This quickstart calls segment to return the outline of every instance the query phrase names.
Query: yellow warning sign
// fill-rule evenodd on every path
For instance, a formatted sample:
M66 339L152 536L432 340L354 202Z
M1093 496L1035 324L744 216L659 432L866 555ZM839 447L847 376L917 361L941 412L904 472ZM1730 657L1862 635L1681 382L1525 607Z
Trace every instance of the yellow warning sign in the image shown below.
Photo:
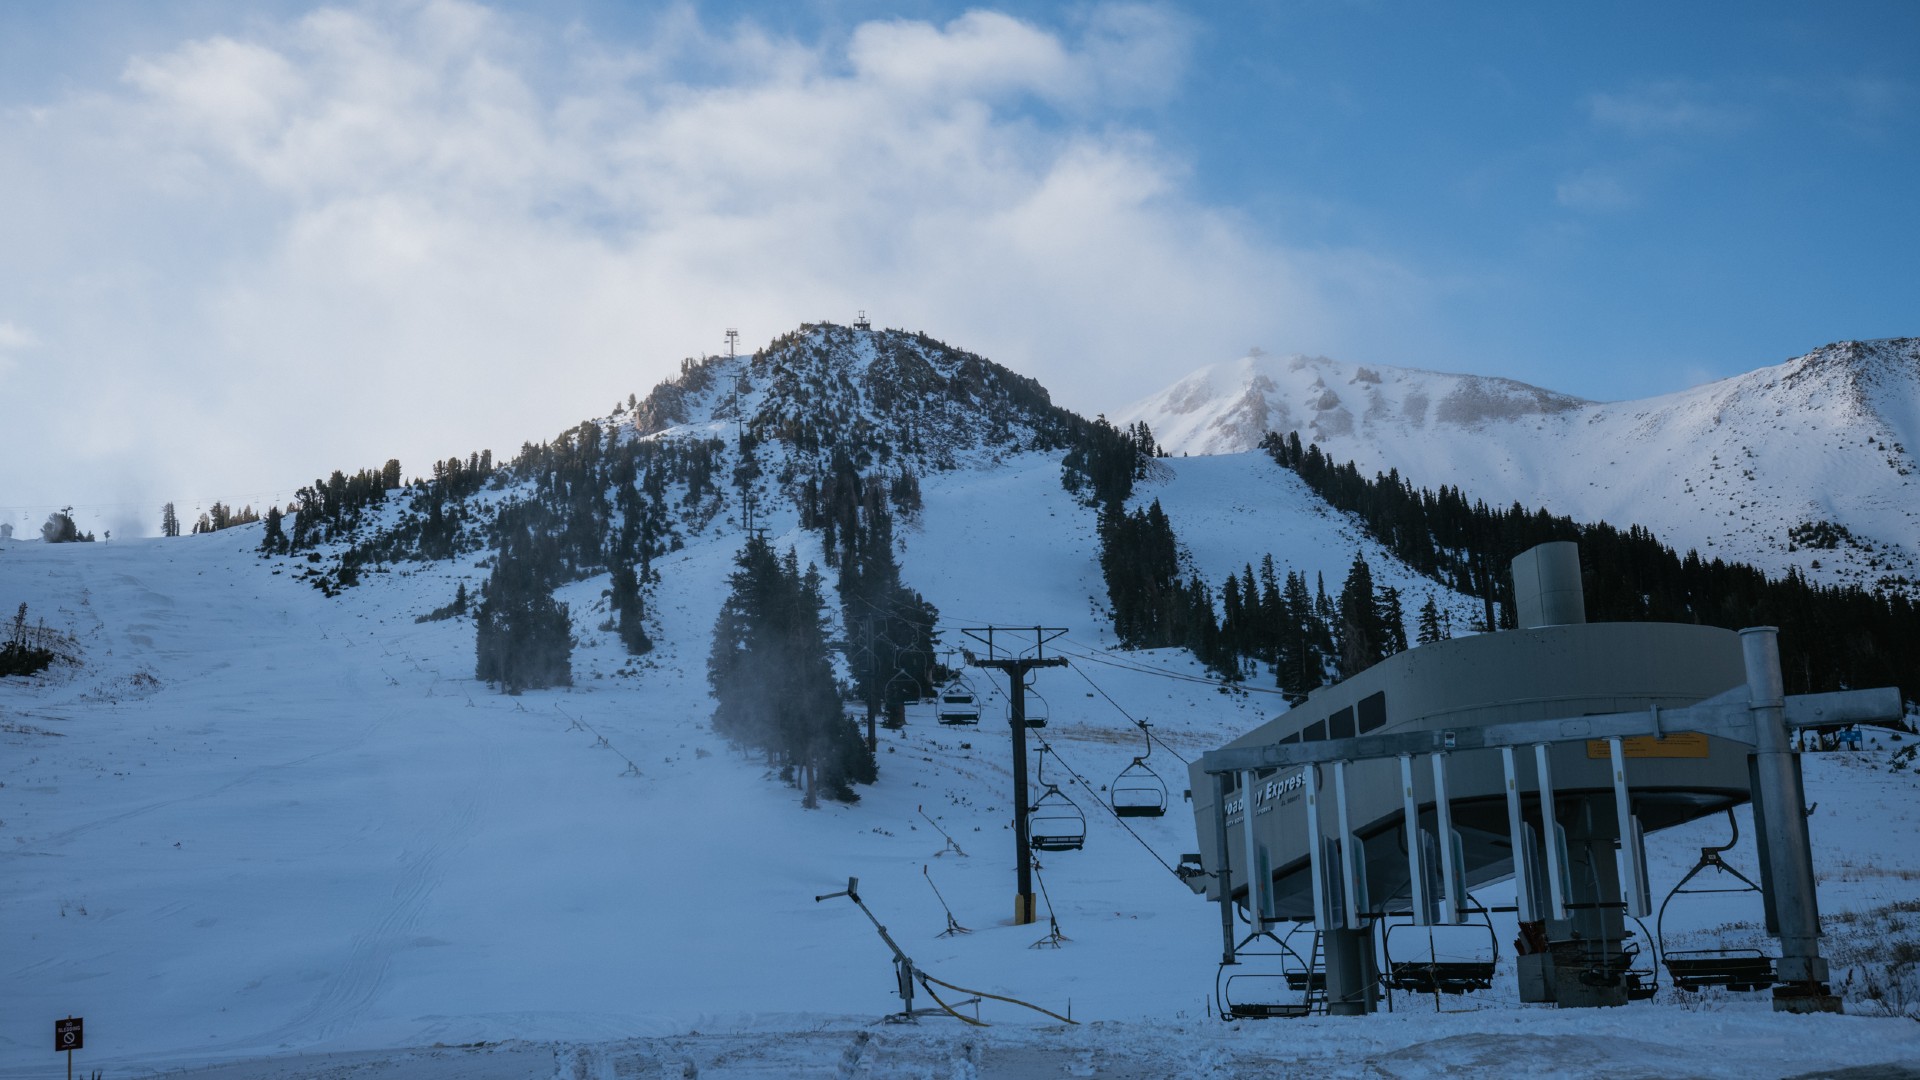
M1622 740L1623 756L1627 758L1705 758L1709 756L1709 739L1704 733L1692 732L1675 734L1659 738L1648 736L1627 737ZM1607 740L1587 740L1587 756L1591 759L1604 759L1611 756Z

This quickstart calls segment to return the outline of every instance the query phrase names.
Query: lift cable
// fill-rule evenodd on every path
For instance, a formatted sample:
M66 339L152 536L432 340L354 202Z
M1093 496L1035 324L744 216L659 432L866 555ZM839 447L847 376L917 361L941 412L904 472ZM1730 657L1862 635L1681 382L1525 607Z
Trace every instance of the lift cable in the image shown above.
M1114 810L1107 800L1101 797L1088 781L1060 756L1050 743L1043 743L1040 751L1051 755L1098 804L1107 810L1117 823L1124 829L1164 868L1184 884L1187 880L1170 864Z
M1152 735L1150 728L1141 720L1134 717L1088 675L1079 665L1070 662L1069 666L1077 673L1127 720L1147 731L1148 738L1185 765L1191 765L1190 761L1162 739Z
M1285 697L1285 692L1279 689L1169 671L1113 659L1095 647L1069 639L1063 640L1083 651L1077 653L1064 647L1056 645L1057 650L1071 656L1137 673L1173 680L1240 692L1264 694Z

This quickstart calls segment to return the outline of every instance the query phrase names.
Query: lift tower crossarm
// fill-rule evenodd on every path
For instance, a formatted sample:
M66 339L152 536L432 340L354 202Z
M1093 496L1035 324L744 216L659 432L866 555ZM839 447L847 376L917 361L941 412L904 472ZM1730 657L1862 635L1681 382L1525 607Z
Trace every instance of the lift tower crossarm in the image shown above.
M967 661L974 666L1002 671L1009 676L1009 719L1011 728L1017 882L1015 924L1029 924L1036 920L1031 868L1026 750L1025 682L1028 672L1036 668L1066 666L1069 660L1063 656L1044 656L1044 645L1068 633L1065 627L993 627L963 628L962 633L988 647L985 658L966 651ZM1033 655L1002 656L996 638L1032 633Z
M1745 685L1687 707L1435 729L1305 743L1275 743L1210 751L1201 757L1202 771L1213 774L1440 752L1521 747L1560 742L1697 732L1755 746L1760 740L1751 709L1774 703L1751 702ZM1856 722L1897 721L1904 711L1897 687L1790 696L1783 699L1786 728L1824 727Z

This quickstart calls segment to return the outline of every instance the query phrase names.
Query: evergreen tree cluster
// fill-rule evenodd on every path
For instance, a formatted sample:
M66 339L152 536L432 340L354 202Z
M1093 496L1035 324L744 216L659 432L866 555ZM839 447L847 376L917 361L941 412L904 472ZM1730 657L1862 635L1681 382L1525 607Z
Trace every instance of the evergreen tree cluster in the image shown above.
M8 626L4 640L0 640L0 677L32 675L44 670L62 657L71 655L74 643L72 639L47 627L43 621L29 626L27 619L28 605L22 601Z
M1681 557L1638 524L1623 530L1605 522L1583 523L1515 503L1502 511L1470 499L1456 487L1418 490L1391 471L1368 480L1352 463L1335 464L1314 445L1303 446L1297 432L1283 438L1271 432L1261 445L1278 464L1292 470L1331 506L1354 514L1376 540L1418 571L1455 590L1481 599L1486 627L1513 626L1510 559L1541 542L1574 541L1581 545L1586 612L1590 621L1654 621L1695 623L1733 629L1761 625L1779 626L1782 665L1789 693L1898 684L1908 701L1920 700L1920 613L1907 595L1809 583L1794 567L1778 580L1749 565L1704 559L1694 550Z
M891 478L861 474L844 450L835 454L824 486L809 477L801 487L801 526L820 531L829 565L838 571L837 584L848 641L845 651L858 693L872 711L932 695L935 680L934 641L938 610L902 581L894 551L892 508L904 501L918 508L918 485L911 472L902 472Z
M554 599L553 588L561 582L554 572L561 564L556 551L558 543L543 507L528 503L503 510L498 524L499 548L476 615L476 677L512 694L528 689L570 685L572 636L569 606Z
M181 526L173 502L163 504L162 513L161 533L163 537L177 537L181 535Z
M91 531L81 531L72 516L72 507L68 506L51 513L39 530L44 543L94 542L95 538Z
M193 535L207 534L238 526L261 521L261 516L249 505L237 511L216 500L207 511L202 513L192 529ZM168 517L172 512L172 504L168 503L163 510L163 533L178 536L178 518L172 521L173 533L166 533Z
M1065 488L1074 493L1087 505L1117 512L1129 499L1134 481L1145 478L1150 460L1163 454L1144 421L1129 425L1125 430L1114 427L1102 414L1090 423L1082 421L1074 430L1071 446L1063 461L1062 483Z
M872 782L877 775L874 759L852 720L845 715L831 668L820 576L812 566L802 573L792 549L780 558L760 535L750 535L736 562L729 593L717 618L708 665L708 679L717 703L713 721L716 731L733 742L764 752L783 777L804 787L808 806L821 796L845 802L858 801L852 785Z
M1253 665L1266 664L1287 696L1296 704L1330 679L1345 679L1408 647L1403 606L1397 589L1374 584L1370 567L1357 552L1336 601L1317 577L1311 594L1303 574L1290 571L1281 579L1271 554L1264 556L1257 572L1251 563L1226 578L1217 596L1199 573L1182 569L1177 538L1158 500L1141 510L1103 513L1100 528L1102 569L1117 638L1128 648L1183 647L1224 679L1242 680ZM1441 633L1437 609L1434 618L1435 640Z
M388 491L399 487L399 463L391 458L382 468L362 469L350 476L339 470L333 471L329 477L296 490L294 501L294 522L288 541L288 550L300 551L350 536L361 525L364 512L382 504Z

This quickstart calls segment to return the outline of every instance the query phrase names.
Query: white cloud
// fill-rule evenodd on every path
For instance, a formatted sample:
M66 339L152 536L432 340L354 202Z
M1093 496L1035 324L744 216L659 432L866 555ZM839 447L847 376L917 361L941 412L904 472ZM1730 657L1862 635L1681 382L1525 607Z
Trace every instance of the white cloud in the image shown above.
M895 20L859 26L843 51L769 36L750 24L717 33L684 8L667 12L641 43L617 47L456 0L323 11L244 35L209 38L129 61L121 84L0 116L0 140L20 150L1 165L0 292L32 302L46 363L0 401L0 422L18 428L77 414L105 416L84 450L17 471L47 478L44 501L138 464L155 502L281 494L320 473L401 457L408 469L485 445L504 455L672 374L679 356L719 347L727 325L757 343L809 319L847 319L864 307L882 324L924 329L1040 378L1070 407L1113 408L1257 336L1311 347L1341 322L1388 317L1425 294L1408 272L1365 252L1288 250L1257 240L1235 215L1183 196L1184 165L1116 121L1109 107L1151 105L1175 90L1188 48L1180 23L1155 7L1095 7L1066 32L983 11L941 25Z
M1624 182L1610 172L1596 169L1589 169L1563 179L1555 186L1556 203L1571 209L1587 211L1610 211L1626 209L1635 205L1636 199Z
M0 320L0 353L30 348L38 343L37 338L29 331L8 320Z
M1592 94L1586 100L1589 116L1597 125L1638 136L1724 133L1746 126L1750 119L1745 110L1710 100L1713 95L1705 88L1681 81L1667 80L1647 83L1627 90Z

